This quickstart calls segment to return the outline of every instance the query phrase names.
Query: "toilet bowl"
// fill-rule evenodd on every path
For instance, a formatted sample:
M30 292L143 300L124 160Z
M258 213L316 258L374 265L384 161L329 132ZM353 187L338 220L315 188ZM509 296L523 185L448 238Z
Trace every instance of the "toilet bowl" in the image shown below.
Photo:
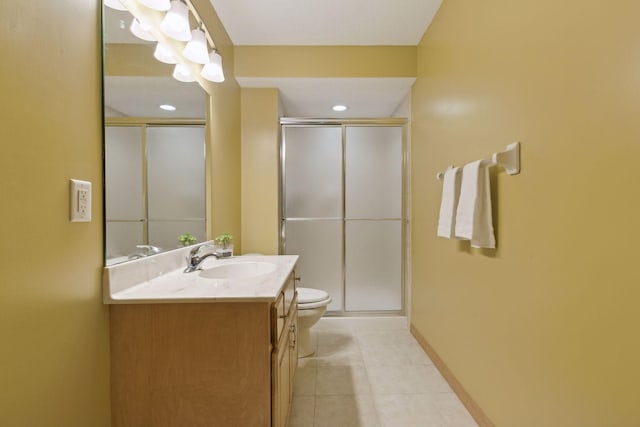
M315 352L315 346L311 339L310 330L313 325L315 325L325 312L329 303L331 302L331 298L327 292L321 290L308 288L297 287L298 297L298 302L297 306L298 312L298 357L300 358L309 356Z

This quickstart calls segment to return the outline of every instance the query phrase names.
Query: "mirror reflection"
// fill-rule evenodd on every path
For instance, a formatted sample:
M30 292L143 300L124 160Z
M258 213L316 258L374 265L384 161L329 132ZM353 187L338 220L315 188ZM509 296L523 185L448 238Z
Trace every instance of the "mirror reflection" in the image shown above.
M104 8L104 44L105 178L105 253L107 265L138 258L173 249L185 243L184 235L191 235L200 242L206 238L205 168L205 110L208 96L197 83L181 83L171 77L173 66L158 62L153 56L155 43L143 41L132 35L129 28L133 18L128 12Z

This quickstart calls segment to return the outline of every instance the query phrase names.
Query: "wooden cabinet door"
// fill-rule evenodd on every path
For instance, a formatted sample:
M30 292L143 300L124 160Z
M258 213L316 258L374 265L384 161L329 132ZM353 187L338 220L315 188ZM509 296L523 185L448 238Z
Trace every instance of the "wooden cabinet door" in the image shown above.
M290 339L289 343L290 361L289 378L290 388L290 394L289 398L292 399L295 375L298 363L298 330L297 307L297 298L292 306L290 317L292 318L290 330Z
M290 402L290 398L292 391L290 379L290 364L291 364L288 334L284 334L285 338L282 339L278 347L272 356L273 360L272 379L274 384L272 398L272 411L273 409L272 424L275 427L285 427L289 410Z

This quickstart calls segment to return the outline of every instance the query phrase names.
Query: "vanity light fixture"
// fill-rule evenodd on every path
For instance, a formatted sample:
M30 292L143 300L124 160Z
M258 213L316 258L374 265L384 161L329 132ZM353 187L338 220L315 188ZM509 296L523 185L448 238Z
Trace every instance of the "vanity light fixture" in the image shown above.
M207 80L218 83L224 81L224 76L222 64L222 58L220 54L215 50L209 53L209 62L205 64L201 71L201 76Z
M167 11L171 8L170 0L138 0L138 2L147 7L158 11Z
M159 61L168 64L177 64L178 61L174 57L172 52L162 43L158 42L154 51L154 57Z
M179 0L171 0L171 7L162 20L160 27L161 31L168 36L178 41L182 41L186 42L192 39L189 21L189 10L186 4Z
M118 0L104 0L104 5L112 9L117 10L124 11L128 10L127 8L123 6L121 2Z
M186 45L183 51L183 55L189 60L199 64L206 64L210 61L208 51L205 33L199 28L191 31L191 39Z
M179 81L188 83L189 82L194 82L195 80L189 69L186 65L181 63L177 63L175 67L172 75L175 79Z
M166 111L175 111L176 109L176 107L172 105L168 104L162 104L158 106L160 107L159 108Z
M158 61L169 64L176 65L172 74L175 79L182 82L192 82L198 80L204 85L203 79L217 83L225 81L221 55L218 52L211 37L191 0L104 0L106 6L116 8L121 5L124 10L128 10L135 17L129 28L132 33L143 40L158 42L153 55ZM199 26L192 30L190 26L190 13Z
M130 26L130 30L132 34L141 39L147 41L154 41L158 40L149 32L149 26L141 23L137 18L134 18Z
M348 108L347 106L343 105L334 105L332 108L333 111L340 112L346 111Z

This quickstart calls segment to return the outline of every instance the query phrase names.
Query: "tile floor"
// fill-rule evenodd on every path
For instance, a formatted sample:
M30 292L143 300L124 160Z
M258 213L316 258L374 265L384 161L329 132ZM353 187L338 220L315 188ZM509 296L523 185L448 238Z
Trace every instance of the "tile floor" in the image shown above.
M345 321L330 318L321 320L312 330L312 336L316 343L316 352L313 356L300 359L295 381L294 394L289 427L469 427L478 426L406 327L404 322L371 322Z

